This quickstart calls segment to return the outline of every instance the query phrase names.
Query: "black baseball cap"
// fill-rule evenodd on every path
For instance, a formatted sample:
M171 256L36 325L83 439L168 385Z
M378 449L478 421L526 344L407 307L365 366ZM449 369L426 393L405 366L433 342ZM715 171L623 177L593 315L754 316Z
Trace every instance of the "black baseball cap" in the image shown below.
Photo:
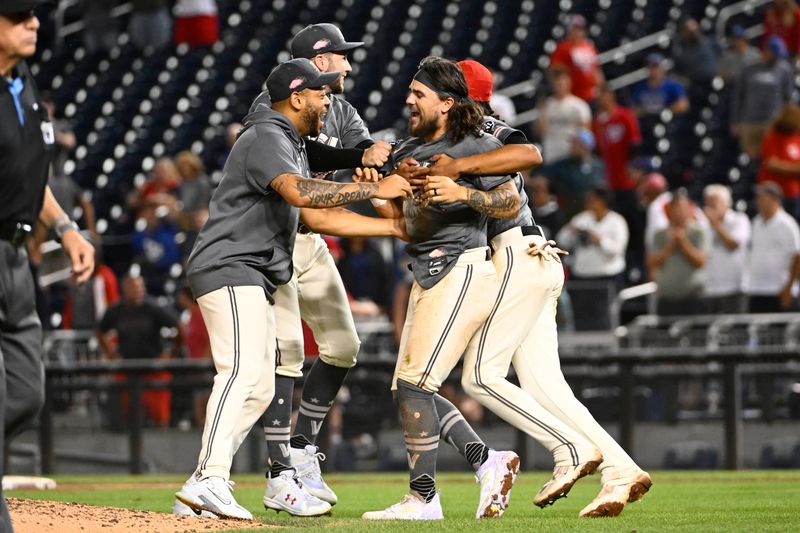
M0 0L0 14L13 14L27 12L33 9L40 4L45 3L44 1L40 0Z
M320 72L315 65L305 58L296 58L280 64L272 69L267 79L266 85L272 102L278 102L290 97L292 93L301 91L305 89L319 89L335 81L340 76L340 72L324 73Z
M290 49L291 53L294 58L304 58L311 59L317 55L329 52L343 52L363 46L365 42L347 42L339 28L333 24L327 23L320 23L307 26L298 32L292 39L290 43Z

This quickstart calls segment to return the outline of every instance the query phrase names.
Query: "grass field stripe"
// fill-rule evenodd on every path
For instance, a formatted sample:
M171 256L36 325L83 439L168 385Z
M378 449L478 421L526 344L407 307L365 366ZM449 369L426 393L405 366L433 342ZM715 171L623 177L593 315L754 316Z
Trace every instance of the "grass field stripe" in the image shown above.
M506 247L507 262L507 266L500 289L494 306L481 331L479 346L475 366L476 383L490 395L520 415L538 426L568 447L574 467L579 464L579 457L574 445L555 430L520 408L507 400L483 383L480 370L482 357L489 329L496 314L509 283L513 266L513 251L511 247Z
M446 339L464 300L472 277L472 266L470 263L467 267L467 271L463 285L455 306L450 316L443 332L442 332L424 373L417 386L422 389L424 383L431 371Z
M226 399L238 374L240 353L239 346L239 325L238 312L234 287L228 286L229 299L231 307L234 341L234 363L231 375L226 384L216 408L208 441L206 445L206 454L201 464L201 471L205 469L210 456L214 438L219 422L222 410Z

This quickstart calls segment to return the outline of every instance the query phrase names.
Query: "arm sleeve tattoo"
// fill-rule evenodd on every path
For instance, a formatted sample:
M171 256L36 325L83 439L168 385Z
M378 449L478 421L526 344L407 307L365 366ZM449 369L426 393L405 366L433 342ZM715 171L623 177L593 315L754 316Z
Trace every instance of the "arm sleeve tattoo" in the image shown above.
M471 189L469 190L466 202L472 209L485 214L493 218L512 218L519 212L519 197L505 186L500 186L487 192Z
M308 199L307 207L317 208L334 207L372 198L378 190L378 183L348 183L344 184L304 178L297 181L297 188L301 197Z

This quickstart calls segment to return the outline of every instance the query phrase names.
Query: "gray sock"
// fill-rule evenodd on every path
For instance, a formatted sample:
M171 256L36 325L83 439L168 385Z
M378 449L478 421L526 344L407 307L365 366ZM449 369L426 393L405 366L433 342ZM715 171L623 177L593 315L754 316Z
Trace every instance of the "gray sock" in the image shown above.
M410 474L410 489L426 502L430 502L436 494L435 483L436 464L439 436L439 423L433 398L433 394L401 380L397 381L397 396L407 449Z
M269 457L269 473L273 477L283 471L292 467L289 452L291 428L292 400L295 378L276 375L275 380L275 396L262 417L262 421Z
M325 418L335 399L350 369L337 367L326 363L318 357L309 372L304 384L298 417L292 442L292 446L298 448L304 447L306 443L314 445Z
M455 447L459 454L466 458L475 471L487 460L489 448L475 432L457 408L450 402L437 393L434 398L440 426L441 438Z

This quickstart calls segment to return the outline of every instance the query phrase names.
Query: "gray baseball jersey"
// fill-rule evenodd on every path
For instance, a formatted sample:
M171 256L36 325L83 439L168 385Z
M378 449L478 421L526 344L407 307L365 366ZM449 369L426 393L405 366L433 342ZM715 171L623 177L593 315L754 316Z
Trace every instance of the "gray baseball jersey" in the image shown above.
M408 233L412 240L407 250L411 260L411 268L417 282L424 288L431 288L451 270L460 254L466 250L486 245L486 216L459 202L433 204L423 207L412 200L405 200L403 208ZM498 140L482 133L479 137L469 136L454 144L446 135L426 144L415 138L408 139L396 146L389 163L394 168L403 158L412 157L422 164L426 164L433 155L443 153L455 158L487 152L502 146ZM462 186L487 191L510 180L511 175L497 176L462 176L458 181Z
M490 240L497 235L515 227L530 226L534 224L533 216L528 204L528 198L524 188L524 181L521 173L515 173L513 179L520 196L520 210L516 218L510 219L501 219L489 218L487 225L487 235ZM513 143L517 144L529 142L522 131L513 128L501 120L490 116L484 116L484 132L493 136L505 144Z
M299 217L299 210L292 206L270 187L271 180L282 174L294 174L310 178L307 158L303 141L290 121L283 115L263 105L245 118L245 128L236 141L223 170L223 177L210 202L208 220L199 234L189 258L187 272L190 285L196 298L214 290L227 286L256 285L263 287L270 298L277 286L288 282L292 275L292 254Z

